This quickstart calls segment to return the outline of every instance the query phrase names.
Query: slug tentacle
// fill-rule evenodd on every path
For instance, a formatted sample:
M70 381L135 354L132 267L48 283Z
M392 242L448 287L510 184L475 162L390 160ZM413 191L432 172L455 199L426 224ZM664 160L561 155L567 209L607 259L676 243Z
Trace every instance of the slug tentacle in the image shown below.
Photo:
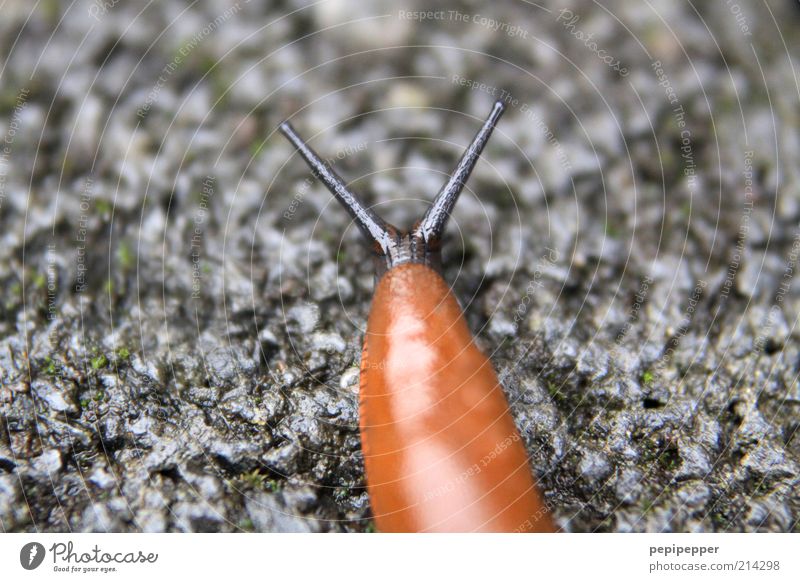
M437 195L431 207L411 231L403 232L383 220L371 209L364 206L343 180L298 134L288 121L280 124L280 130L295 147L316 175L347 210L359 227L366 240L371 243L375 254L376 276L380 277L389 269L397 265L407 263L422 263L439 272L441 265L441 239L451 212L460 194L505 107L500 100L494 104L492 111L462 156L455 170Z
M387 223L370 208L364 206L354 193L349 189L344 181L297 133L287 120L280 125L280 130L295 147L316 175L349 213L356 222L365 238L376 245L381 254L385 255L395 243L396 229Z
M432 205L415 229L415 236L424 240L427 245L439 245L440 241L451 212L464 186L475 166L498 121L505 110L505 105L500 101L496 101L492 111L461 158L457 166L446 183L437 195Z

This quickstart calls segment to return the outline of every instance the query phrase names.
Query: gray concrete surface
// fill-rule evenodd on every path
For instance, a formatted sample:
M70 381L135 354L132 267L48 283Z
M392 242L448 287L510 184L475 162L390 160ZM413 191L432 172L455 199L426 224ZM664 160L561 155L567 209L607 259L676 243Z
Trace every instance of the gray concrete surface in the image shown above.
M464 307L470 325L500 374L539 481L560 527L568 531L797 531L800 416L797 265L800 212L797 46L800 12L793 3L570 2L544 7L520 1L446 3L430 16L408 3L282 2L238 2L99 3L5 2L0 24L0 257L0 528L7 531L372 531L357 429L358 362L373 282L369 258L348 218L275 130L286 116L391 223L408 224L423 212L496 97L508 99L508 111L462 197L448 231L445 275Z

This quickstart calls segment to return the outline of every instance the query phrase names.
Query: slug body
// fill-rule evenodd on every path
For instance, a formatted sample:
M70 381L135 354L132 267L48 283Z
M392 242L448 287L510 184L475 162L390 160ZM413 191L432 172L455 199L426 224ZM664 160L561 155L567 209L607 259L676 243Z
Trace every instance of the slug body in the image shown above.
M456 531L554 531L552 520L534 482L525 449L490 361L476 346L460 308L449 287L439 273L441 236L453 205L504 107L498 103L423 219L409 233L402 233L362 206L340 178L285 124L280 128L349 212L373 246L378 276L362 354L360 393L360 429L370 503L379 530L389 532Z
M445 281L433 270L421 264L407 263L390 269L379 281L373 301L362 358L360 398L360 424L369 495L378 527L382 531L539 531L550 527L533 479L524 448L508 409L507 403L491 364L474 343L459 306Z

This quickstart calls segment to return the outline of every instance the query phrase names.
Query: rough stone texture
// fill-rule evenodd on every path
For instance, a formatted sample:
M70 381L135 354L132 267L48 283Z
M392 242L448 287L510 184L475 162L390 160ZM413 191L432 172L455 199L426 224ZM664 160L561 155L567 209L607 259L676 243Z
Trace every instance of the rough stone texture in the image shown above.
M469 323L499 372L543 490L560 526L569 531L797 531L800 404L797 264L800 211L797 48L800 13L792 3L742 3L738 14L722 2L570 2L548 11L525 2L445 3L442 19L417 21L398 13L430 4L325 2L309 9L297 0L273 3L182 2L136 3L42 2L6 1L0 21L0 135L4 135L0 192L0 527L5 531L362 531L371 529L357 429L358 361L373 282L371 265L348 218L274 130L280 120L296 114L296 125L391 222L407 225L420 215L491 105L493 89L469 87L461 78L509 91L510 107L453 216L447 240L445 275L466 310Z

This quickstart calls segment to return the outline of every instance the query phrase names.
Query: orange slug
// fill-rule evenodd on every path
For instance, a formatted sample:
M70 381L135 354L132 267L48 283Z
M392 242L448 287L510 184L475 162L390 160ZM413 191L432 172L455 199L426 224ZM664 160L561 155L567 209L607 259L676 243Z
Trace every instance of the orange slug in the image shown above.
M370 504L379 532L461 532L484 531L509 532L553 532L556 528L532 476L525 449L508 408L508 403L490 361L476 346L458 302L440 273L442 236L451 211L505 107L498 101L424 217L406 233L383 221L371 208L365 207L349 189L343 180L303 141L287 121L279 127L324 184L348 211L373 249L377 278L362 355L360 386L360 430Z

